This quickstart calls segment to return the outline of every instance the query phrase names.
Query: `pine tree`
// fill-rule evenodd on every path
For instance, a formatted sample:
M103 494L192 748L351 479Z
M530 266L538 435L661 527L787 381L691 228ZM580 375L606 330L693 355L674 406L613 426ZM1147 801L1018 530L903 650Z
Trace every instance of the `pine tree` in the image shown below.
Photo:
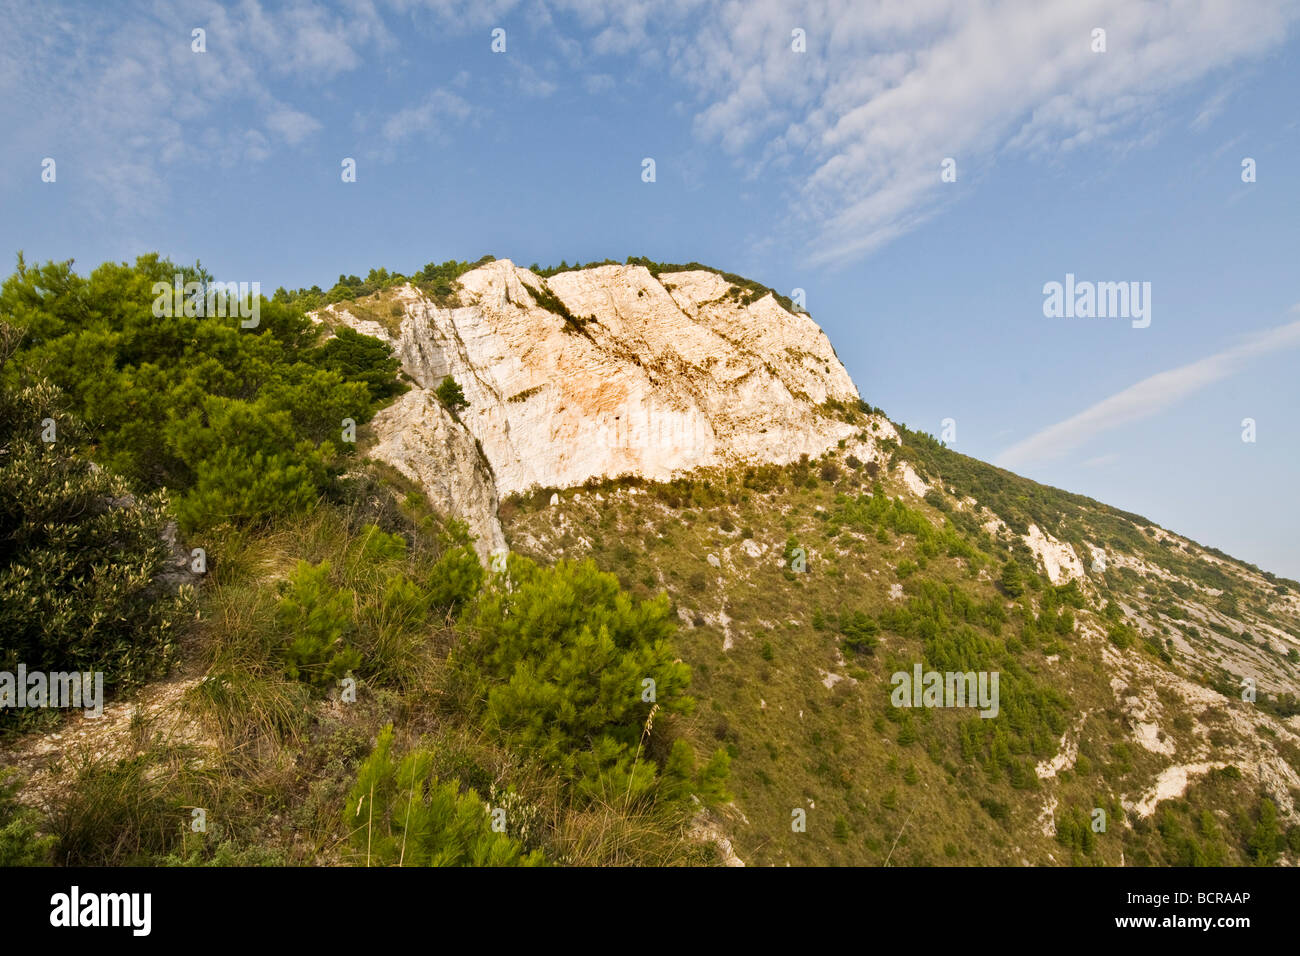
M287 676L321 687L330 685L361 665L361 654L347 641L353 629L352 614L354 595L332 585L329 580L331 565L327 560L315 567L300 560L289 581L287 590L276 609L276 621L286 642L282 655Z
M616 796L620 803L652 794L659 772L643 748L652 707L660 713L659 726L668 714L689 712L695 703L685 692L691 674L671 644L675 627L666 595L638 602L622 591L615 575L600 572L592 562L561 561L549 569L512 555L505 578L488 586L462 617L463 627L475 638L465 646L459 667L468 698L483 707L488 730L576 780L579 792L597 800ZM717 762L698 783L703 787L723 770Z
M1007 561L1002 570L1000 581L1001 588L1006 595L1013 598L1017 598L1023 594L1025 589L1023 572L1018 562L1012 559Z
M458 781L440 782L433 774L433 753L417 749L396 762L392 756L393 730L391 723L381 730L375 749L361 767L346 804L344 818L358 862L371 866L536 866L545 863L540 851L525 853L519 842L493 828L493 817L473 789L461 793Z
M454 415L461 409L468 407L469 403L465 398L462 389L452 376L447 375L436 389L436 396L441 404Z
M1277 857L1279 832L1277 821L1277 809L1272 800L1266 798L1261 801L1257 825L1248 843L1252 861L1257 865L1271 865Z

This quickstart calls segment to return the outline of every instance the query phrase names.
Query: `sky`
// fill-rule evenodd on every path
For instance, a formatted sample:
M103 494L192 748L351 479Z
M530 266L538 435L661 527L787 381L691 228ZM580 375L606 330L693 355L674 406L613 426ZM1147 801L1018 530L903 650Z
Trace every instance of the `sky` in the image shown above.
M494 255L526 265L646 256L661 262L704 262L804 296L866 400L964 453L1128 510L1285 577L1300 578L1300 2L1092 0L815 2L343 0L335 4L170 2L110 4L0 0L0 255L75 261L80 272L156 250L178 262L200 261L216 279L297 288L380 267L410 274L429 262ZM1136 294L1126 315L1049 308L1050 284L1120 283ZM343 160L355 160L355 182L343 182Z

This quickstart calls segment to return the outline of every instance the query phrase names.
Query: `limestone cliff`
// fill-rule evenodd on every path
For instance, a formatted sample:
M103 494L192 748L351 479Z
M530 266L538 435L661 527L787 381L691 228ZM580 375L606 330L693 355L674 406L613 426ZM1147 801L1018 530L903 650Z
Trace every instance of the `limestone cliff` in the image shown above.
M464 274L454 304L445 308L409 284L387 293L385 322L370 320L344 304L323 309L316 320L344 324L391 342L415 388L374 420L377 443L370 453L423 484L436 504L469 521L483 555L505 543L496 516L497 497L539 486L570 487L593 477L635 474L658 480L695 467L747 461L785 462L819 454L860 430L829 413L827 401L856 406L859 394L822 330L805 314L785 310L770 293L755 299L712 271L653 273L641 265L608 265L542 277L499 259ZM470 405L455 419L439 406L432 393L448 374L461 386Z

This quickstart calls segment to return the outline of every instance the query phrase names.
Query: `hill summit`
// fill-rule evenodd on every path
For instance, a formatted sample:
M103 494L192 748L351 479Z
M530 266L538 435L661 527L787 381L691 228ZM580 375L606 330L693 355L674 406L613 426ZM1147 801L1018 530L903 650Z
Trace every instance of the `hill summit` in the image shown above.
M737 800L705 827L733 862L881 862L891 838L901 839L907 861L1231 862L1274 854L1247 846L1270 813L1292 822L1300 789L1296 692L1300 685L1300 588L1132 515L958 455L928 436L896 425L862 399L820 327L769 289L703 266L659 267L634 261L552 272L496 261L479 264L436 293L406 282L317 310L314 320L378 337L392 345L413 388L374 418L371 454L419 483L437 506L468 521L482 559L505 547L541 562L590 557L641 596L667 590L685 632L685 653L732 758ZM988 721L890 706L890 676L926 673L1001 674L1002 711ZM774 830L774 818L833 807L836 837L815 847ZM895 834L919 806L933 816L912 845ZM468 404L447 407L437 394L450 376ZM939 839L943 827L972 816L966 838ZM1122 839L1105 841L1091 827L1108 817ZM1193 835L1165 808L1170 800L1190 816ZM908 753L921 741L930 757L919 766Z
M543 277L508 260L495 260L464 273L450 299L440 303L408 282L354 303L331 304L313 315L320 322L345 325L392 345L413 388L375 418L372 455L421 483L439 505L468 521L484 553L504 545L494 511L498 498L537 487L563 488L626 474L661 481L695 468L739 462L789 463L804 455L815 457L862 430L842 413L861 407L859 394L824 333L807 314L786 309L773 293L741 288L717 272L702 269L655 272L643 265L605 265ZM468 403L460 412L440 404L436 389L450 375ZM881 415L875 429L883 437L898 437Z

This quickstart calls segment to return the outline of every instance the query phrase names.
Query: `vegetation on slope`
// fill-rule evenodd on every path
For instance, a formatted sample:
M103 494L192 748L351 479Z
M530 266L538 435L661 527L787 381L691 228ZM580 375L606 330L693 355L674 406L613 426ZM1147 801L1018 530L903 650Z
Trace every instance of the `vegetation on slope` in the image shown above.
M494 260L493 256L485 255L474 262L451 260L441 263L428 263L421 269L409 276L382 268L371 269L365 279L352 275L340 275L334 285L326 292L316 285L291 291L281 287L274 292L273 300L302 312L312 311L333 303L369 298L392 288L409 282L441 304L451 304L455 298L457 279L465 273Z
M526 554L592 558L636 595L667 591L686 628L679 643L703 708L690 717L697 734L712 734L730 754L734 805L721 810L725 828L742 858L751 863L907 865L1041 863L1105 864L1250 863L1264 859L1251 846L1271 798L1240 772L1202 778L1148 818L1130 807L1167 763L1134 741L1131 720L1111 686L1102 598L1076 583L1052 585L1009 537L990 535L948 498L908 504L898 475L839 451L819 462L704 470L672 482L593 481L580 490L540 489L502 504L510 546ZM890 676L919 664L926 670L1001 672L1001 715L989 720L960 709L893 707ZM1191 718L1177 717L1160 731L1176 751L1191 752L1198 733ZM1291 853L1283 833L1300 834L1294 818L1278 819L1270 862ZM1246 707L1235 695L1199 717L1218 735L1227 711ZM1164 667L1156 649L1138 641L1128 653ZM1077 754L1051 773L1039 772L1071 748ZM1203 828L1160 823L1169 813ZM806 831L791 826L794 810L806 813ZM806 557L803 573L790 566L796 548ZM1106 832L1093 831L1096 811L1105 813Z
M185 531L200 531L220 524L255 525L277 515L311 509L332 487L354 445L348 426L366 422L377 408L377 398L392 393L385 379L394 369L386 352L367 348L361 335L322 347L315 343L319 333L301 313L262 299L258 326L244 329L239 317L186 316L154 317L152 286L177 274L202 282L206 276L148 254L132 265L108 263L82 278L66 262L30 268L22 261L0 291L0 319L22 331L23 339L6 373L17 381L46 381L60 391L72 416L84 423L94 459L144 493L165 488L175 497L176 515ZM360 370L357 362L378 363Z
M1212 663L1220 655L1215 642L1249 646L1273 674L1300 678L1300 652L1267 638L1269 632L1295 633L1300 617L1282 611L1277 597L1300 594L1300 584L1163 531L1148 520L1078 495L1045 486L949 450L930 436L900 427L901 455L913 463L921 475L937 486L928 501L972 536L986 535L981 522L996 514L1019 536L1032 524L1070 546L1089 568L1089 581L1105 613L1107 630L1118 647L1140 640L1169 665L1179 641L1192 645L1195 655L1183 655L1192 675L1228 696L1238 696L1241 674ZM1295 693L1261 693L1260 707L1283 718L1300 712ZM1122 559L1104 567L1090 566L1094 546ZM955 507L958 500L973 498L982 510Z
M661 863L708 859L709 849L682 839L697 804L725 800L726 755L698 758L674 718L693 706L662 602L630 600L611 578L582 563L545 568L517 558L503 572L485 575L462 526L438 518L400 477L368 462L344 473L346 452L328 437L346 416L363 423L392 393L394 364L382 344L357 334L317 344L318 331L290 307L263 301L260 327L241 329L237 319L153 317L151 287L179 270L155 256L133 266L105 265L83 280L66 264L19 269L0 292L6 362L2 380L5 504L3 661L46 667L103 667L122 685L165 670L167 650L179 645L178 675L191 689L159 711L145 689L123 748L42 770L43 813L0 807L6 858L24 853L66 863L536 862ZM201 542L207 569L190 624L169 632L175 601L160 579L165 494L172 496L187 549ZM360 857L355 806L373 785L387 802L366 812L366 856ZM395 861L386 850L399 836L390 810L418 806ZM482 801L502 815L504 831L471 825ZM48 417L57 416L58 442L38 438ZM546 641L516 621L549 621Z
M257 329L230 319L153 317L151 283L204 274L148 256L78 277L67 264L19 269L0 289L0 338L11 342L0 376L2 661L106 668L120 686L102 738L61 764L30 760L31 735L11 732L6 756L27 774L24 802L0 788L0 861L74 863L452 865L713 863L719 855L692 835L709 826L727 833L747 863L982 863L1294 863L1300 837L1291 805L1243 770L1245 707L1225 673L1195 672L1168 634L1219 628L1271 661L1277 652L1226 624L1228 611L1294 628L1266 599L1290 585L1236 564L1217 569L1138 518L974 463L907 429L872 462L835 450L820 461L707 470L668 483L592 482L549 508L550 488L502 503L513 554L504 567L481 568L464 527L433 512L418 491L389 469L353 458L342 420L361 426L402 388L384 343L353 333L326 340L301 314L305 292L263 300ZM1053 585L1014 536L989 532L982 504L1017 529L1032 523L1080 549L1093 542L1176 569L1168 583L1119 565L1079 584ZM891 675L925 669L999 673L1002 693L996 720L955 708L901 708L891 703ZM1176 797L1136 811L1169 754L1191 753L1203 737L1226 759ZM202 546L208 563L198 595L182 606L163 585L161 537L169 515L178 518L182 554ZM1164 672L1190 675L1223 699L1192 717L1172 689L1111 685ZM1138 745L1127 700L1155 696L1164 713L1155 747ZM923 502L905 497L897 467L908 460L936 486ZM374 273L330 291L381 296L402 277ZM468 262L423 270L449 296ZM1257 709L1285 717L1295 699L1262 693ZM1271 750L1300 768L1300 750L1277 732ZM129 688L162 669L174 653L169 684ZM868 427L868 406L825 409ZM40 640L39 622L63 628L67 641ZM1188 621L1210 599L1223 615ZM58 441L40 438L46 418L56 421Z

